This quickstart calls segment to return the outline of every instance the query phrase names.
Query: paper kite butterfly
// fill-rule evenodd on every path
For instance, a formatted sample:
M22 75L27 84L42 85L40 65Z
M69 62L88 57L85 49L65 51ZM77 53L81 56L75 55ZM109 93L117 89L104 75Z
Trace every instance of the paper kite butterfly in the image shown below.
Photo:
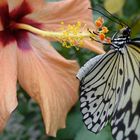
M113 136L115 140L140 140L140 38L131 39L130 35L131 31L130 27L123 24L124 28L119 31L115 33L111 40L111 50L105 54L99 55L89 60L78 72L77 77L80 81L80 108L83 116L83 120L88 130L89 130L95 133L99 132L106 126L108 122L110 122Z

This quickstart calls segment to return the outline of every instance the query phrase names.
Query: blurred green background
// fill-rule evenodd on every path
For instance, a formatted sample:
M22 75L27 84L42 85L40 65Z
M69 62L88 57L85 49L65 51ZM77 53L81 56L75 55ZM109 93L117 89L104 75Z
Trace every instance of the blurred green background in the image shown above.
M19 104L17 108L13 113L5 129L1 135L0 136L0 140L113 140L112 136L111 135L111 130L109 125L98 134L96 135L88 131L85 127L82 121L82 116L79 110L79 102L75 105L69 113L67 119L66 124L66 128L58 131L57 136L56 138L50 137L45 134L45 131L40 110L37 104L18 86L18 98ZM132 28L132 37L140 36L140 0L91 0L91 4L93 7L97 4L103 5L107 10L114 14L122 20L129 24L129 25L133 25ZM61 44L57 43L52 43L57 50L65 57L71 59L75 59L80 63L78 64L82 65L88 60L92 57L96 55L96 54L85 49L81 49L77 52L75 48L68 49L64 48L61 47ZM117 24L113 23L109 20L105 19L106 23L109 28L110 31L109 35L111 35L120 28ZM99 15L100 16L98 13L94 12L94 17L92 18L96 19ZM57 1L55 0L48 0L51 1Z

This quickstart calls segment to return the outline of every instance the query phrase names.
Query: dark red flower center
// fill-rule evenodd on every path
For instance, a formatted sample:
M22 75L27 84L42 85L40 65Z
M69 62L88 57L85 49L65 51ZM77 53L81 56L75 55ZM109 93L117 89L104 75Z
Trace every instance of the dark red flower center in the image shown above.
M6 4L0 5L0 18L2 26L2 30L0 32L0 42L1 42L3 46L5 46L13 41L16 41L19 48L25 49L29 49L28 36L27 31L22 30L18 29L15 28L15 23L23 23L31 25L37 27L41 25L38 23L26 18L25 16L30 13L32 13L32 11L31 7L26 0L24 0L21 4L10 12L9 13L9 9L8 4Z

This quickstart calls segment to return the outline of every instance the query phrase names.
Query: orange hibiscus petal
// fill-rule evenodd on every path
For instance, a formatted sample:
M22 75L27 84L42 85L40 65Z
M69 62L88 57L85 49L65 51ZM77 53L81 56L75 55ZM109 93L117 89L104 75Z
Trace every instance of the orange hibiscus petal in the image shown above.
M85 0L81 2L81 0L62 0L64 1L56 2L48 2L44 8L45 9L40 9L40 10L29 15L28 18L38 21L39 18L39 21L39 22L44 24L46 26L44 26L46 30L60 30L61 24L60 24L62 20L66 25L69 24L74 24L78 22L76 21L80 21L84 24L89 25L87 26L91 26L93 25L92 18L92 11L87 8L91 7L89 0Z
M105 52L103 49L101 44L96 42L97 41L93 41L87 40L85 39L83 43L85 44L83 44L84 48L86 48L98 54L104 54Z
M7 120L8 120L11 113L16 107L17 105L16 91L17 73L17 65L16 48L16 44L13 43L6 46L3 48L1 44L0 47L0 81L0 132L3 129L6 124Z
M1 17L0 18L0 31L4 30L3 29L3 25Z
M7 0L0 0L0 7L6 5L7 5Z
M7 1L5 0L0 0L0 30L1 32L4 28L4 25L3 27L5 20L6 17L4 16L8 16L8 10ZM4 13L4 14L3 15L3 13Z
M86 32L88 27L91 31L94 30L95 32L96 28L94 24L93 25L92 15L92 11L93 10L87 9L91 7L90 2L89 0L85 0L81 2L81 0L62 0L64 1L56 2L49 2L43 7L45 8L38 11L27 16L26 17L30 18L30 19L38 21L43 24L44 30L56 31L60 31L60 28L63 26L60 24L63 20L65 26L66 25L71 24L75 24L79 21L81 22L84 29L82 29L83 31L86 30ZM83 46L85 48L87 48L99 54L104 53L104 51L101 44L94 42L94 41L92 42L86 39Z
M21 8L25 8L29 7L32 11L32 12L42 8L43 6L44 8L45 1L43 0L7 0L8 2L9 10L10 12L14 10L16 10L21 6L23 7Z
M75 77L75 73L76 74L79 67L78 66L76 62L74 61L67 60L57 53L47 41L43 39L30 34L30 45L32 48L32 50L24 51L19 49L18 52L18 79L22 87L26 90L29 95L37 101L41 108L45 125L46 127L46 131L49 135L54 136L56 135L56 131L60 128L64 128L65 126L65 122L66 116L71 107L75 104L78 98L78 88L79 84Z

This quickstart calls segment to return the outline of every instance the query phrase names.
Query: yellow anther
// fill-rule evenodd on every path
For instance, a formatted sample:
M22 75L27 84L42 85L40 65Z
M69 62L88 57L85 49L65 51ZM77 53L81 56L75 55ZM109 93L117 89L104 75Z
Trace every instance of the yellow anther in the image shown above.
M82 46L83 46L84 42L80 42L79 45Z
M78 28L79 27L81 27L81 22L79 20L77 23Z
M71 48L71 46L69 45L67 45L66 48Z
M69 34L67 31L64 31L63 33L66 38Z
M68 48L75 46L82 46L83 44L83 40L84 36L78 34L81 34L81 28L82 30L81 23L79 20L76 24L67 24L69 25L62 27L65 29L62 31L63 35L64 36L60 37L59 38L62 43L62 46ZM64 25L66 24L62 23L60 24ZM68 42L70 43L67 43Z
M61 25L64 25L64 23L65 22L61 21Z

